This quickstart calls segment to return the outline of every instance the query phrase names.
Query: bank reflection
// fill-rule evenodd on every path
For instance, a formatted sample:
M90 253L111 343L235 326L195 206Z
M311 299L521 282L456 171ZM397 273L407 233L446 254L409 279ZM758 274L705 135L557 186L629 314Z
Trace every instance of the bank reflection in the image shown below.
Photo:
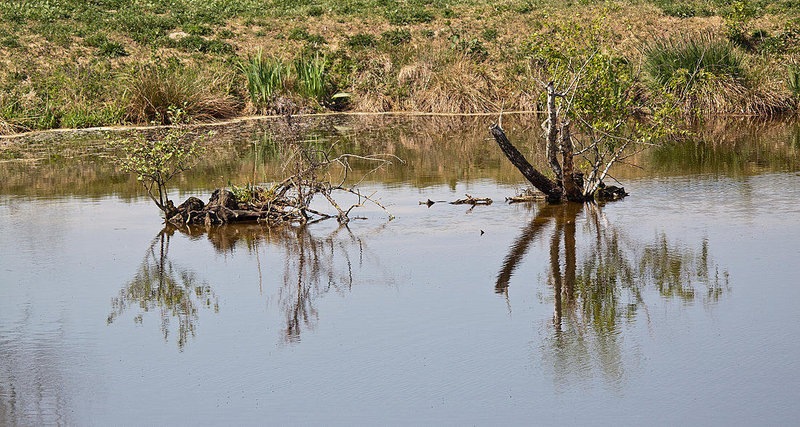
M645 242L632 239L611 224L603 214L602 207L595 204L573 204L539 206L535 216L512 244L495 282L495 291L510 301L509 290L514 272L523 260L530 246L540 239L548 246L549 257L546 278L548 293L552 292L553 316L546 324L541 350L547 366L552 367L557 383L570 384L572 379L601 376L611 383L619 383L625 378L625 360L637 357L636 348L625 342L625 328L641 321L650 328L648 302L677 303L681 305L701 304L706 307L713 305L729 290L729 275L712 260L707 239L699 239L696 249L670 240L663 234Z

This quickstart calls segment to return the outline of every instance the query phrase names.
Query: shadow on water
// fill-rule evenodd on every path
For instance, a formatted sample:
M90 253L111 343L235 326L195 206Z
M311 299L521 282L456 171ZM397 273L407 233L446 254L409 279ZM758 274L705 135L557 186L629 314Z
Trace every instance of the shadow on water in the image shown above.
M542 353L548 365L552 366L557 382L569 385L571 377L592 377L595 370L614 385L624 380L624 347L622 329L625 325L632 325L640 316L650 328L650 315L646 301L648 297L674 301L683 305L698 303L708 306L715 304L730 289L728 273L710 258L708 240L702 238L697 250L672 242L663 234L647 242L635 241L610 224L598 204L569 204L540 206L536 215L512 244L496 279L495 292L503 296L511 307L509 292L512 276L533 243L541 238L549 247L549 266L546 276L547 287L552 290L553 315L543 338Z
M351 290L356 281L355 270L360 270L367 261L372 272L381 271L378 260L368 249L362 236L357 236L345 224L321 236L304 227L268 227L257 224L238 224L212 227L165 227L156 237L148 248L139 270L112 301L112 311L107 320L109 325L131 307L138 307L140 311L133 320L140 324L147 312L158 312L165 341L169 340L171 330L176 328L178 348L182 351L189 338L195 336L199 310L219 311L218 299L211 285L197 277L194 272L177 265L168 256L170 241L176 231L195 240L205 237L217 253L225 254L244 249L254 258L258 279L258 294L263 295L265 285L269 294L276 278L275 269L270 270L266 263L279 258L282 262L282 272L275 298L285 320L281 335L281 342L299 343L302 332L315 329L319 318L315 300L330 292L345 294ZM382 283L392 283L391 279L382 278ZM178 326L171 328L171 318Z

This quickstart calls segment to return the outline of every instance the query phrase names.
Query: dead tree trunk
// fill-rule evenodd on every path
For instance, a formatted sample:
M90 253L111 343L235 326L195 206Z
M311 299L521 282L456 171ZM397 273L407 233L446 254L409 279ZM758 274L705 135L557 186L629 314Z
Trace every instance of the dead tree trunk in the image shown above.
M556 179L556 185L563 189L563 172L557 156L559 151L558 148L558 112L556 106L556 100L557 94L555 91L554 83L550 82L547 87L547 91L548 99L547 104L548 108L547 131L547 143L546 154L548 161Z
M546 123L546 134L547 144L546 154L549 165L555 177L555 181L548 178L535 169L509 141L501 127L497 124L490 126L490 132L506 156L511 162L531 183L537 189L546 195L547 201L551 203L561 202L563 197L572 202L582 202L588 199L581 189L582 174L575 173L574 162L574 154L570 126L568 119L560 126L561 140L559 145L559 120L556 105L556 98L561 95L556 92L552 82L547 86L548 104L548 118L543 127ZM563 167L558 158L559 151L562 155Z
M562 192L560 186L542 174L531 165L525 158L511 143L506 136L502 128L499 125L495 124L490 127L490 132L501 149L506 156L511 162L535 188L545 194L549 202L560 202L562 196Z
M563 174L562 178L564 193L568 201L581 202L587 198L585 198L577 181L574 171L574 164L573 157L574 155L571 136L570 121L564 121L561 132L562 136L561 145L561 151L563 159Z

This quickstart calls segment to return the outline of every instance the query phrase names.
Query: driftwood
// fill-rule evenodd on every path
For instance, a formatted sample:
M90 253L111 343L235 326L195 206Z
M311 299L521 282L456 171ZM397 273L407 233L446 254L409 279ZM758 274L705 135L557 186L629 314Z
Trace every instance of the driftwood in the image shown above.
M506 197L505 200L510 204L525 202L545 201L547 196L539 192L528 189L515 196Z
M368 201L384 209L382 205L370 196L364 195L355 190L319 182L303 182L297 194L289 195L285 185L298 185L292 182L279 184L269 189L255 187L250 190L246 201L239 200L234 193L226 189L218 189L213 192L208 203L192 196L176 208L172 208L172 213L168 218L168 222L178 225L217 225L246 222L260 222L270 225L293 224L307 224L330 218L336 218L343 223L350 221L348 215L353 208L361 206ZM308 206L312 194L322 194L338 212L337 216L313 210ZM348 192L358 196L358 202L343 211L331 196L333 190Z
M226 189L215 189L207 204L195 197L191 197L176 208L171 204L165 209L167 221L178 226L189 225L217 225L244 222L260 222L268 225L307 224L335 217L341 224L350 221L349 213L355 208L371 203L386 211L385 207L371 195L362 194L355 186L344 186L351 168L350 161L356 160L375 164L374 171L391 164L392 159L401 160L395 156L386 154L366 155L342 154L336 157L330 157L333 146L326 150L321 150L297 140L291 140L281 149L285 154L286 169L293 169L293 173L282 181L266 186L249 185L245 187L234 187L235 193ZM311 208L312 200L317 196L322 196L337 213L329 214ZM346 192L356 197L356 202L349 206L340 206L333 196ZM342 173L339 182L331 182L333 167L338 167Z
M465 194L466 198L457 200L449 203L457 205L463 204L467 204L475 206L476 205L491 205L493 201L489 198L475 198L468 194Z
M169 222L178 225L216 225L243 222L264 222L270 224L301 222L307 222L308 218L300 209L296 209L287 201L274 200L273 203L247 203L239 202L233 192L225 189L216 189L207 204L195 197L190 197L175 209L174 214L169 217ZM324 218L331 216L323 214Z

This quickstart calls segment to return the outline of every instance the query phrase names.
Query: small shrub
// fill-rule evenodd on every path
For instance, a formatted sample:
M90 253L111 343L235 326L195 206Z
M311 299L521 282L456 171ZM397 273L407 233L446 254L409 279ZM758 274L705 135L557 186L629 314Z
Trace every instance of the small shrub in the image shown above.
M756 50L760 53L781 55L788 54L795 54L800 53L800 26L794 27L790 22L783 30L776 34L771 36L762 30L754 32L751 36L752 41L755 46Z
M730 41L739 46L746 48L751 48L752 46L750 39L747 34L751 19L757 15L757 8L748 0L735 0L730 2L729 9L724 13L725 27L726 35Z
M116 160L123 172L133 173L142 184L149 196L168 219L175 214L175 206L169 198L167 186L168 182L181 173L191 168L197 160L205 151L203 143L207 136L198 138L190 136L187 129L184 125L186 121L183 110L171 107L168 111L169 122L179 125L168 130L162 135L149 138L142 136L137 136L127 139L113 140L108 143L117 152Z

